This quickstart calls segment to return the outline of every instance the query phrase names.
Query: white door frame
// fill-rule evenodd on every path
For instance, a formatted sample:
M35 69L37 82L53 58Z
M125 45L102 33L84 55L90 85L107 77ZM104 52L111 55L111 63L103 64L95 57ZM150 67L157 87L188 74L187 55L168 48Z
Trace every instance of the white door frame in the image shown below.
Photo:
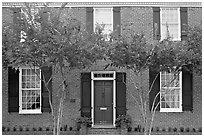
M94 122L94 80L112 80L113 82L113 106L112 104L113 110L112 108L113 112L113 123L112 123L115 128L116 112L116 108L115 110L116 106L116 72L114 71L92 71L91 74L91 109L92 107L91 112L92 124L92 128L93 127L95 123ZM103 76L99 77L101 76L97 77L99 76L94 76L94 74L113 74L113 76L111 77L101 77Z

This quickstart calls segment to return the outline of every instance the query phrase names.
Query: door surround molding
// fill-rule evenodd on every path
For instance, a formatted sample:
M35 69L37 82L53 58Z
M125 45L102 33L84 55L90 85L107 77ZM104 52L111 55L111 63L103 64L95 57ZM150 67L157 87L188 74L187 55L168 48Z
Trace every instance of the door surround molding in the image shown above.
M108 81L112 80L113 82L113 91L112 89L113 93L113 123L112 123L115 128L116 112L116 108L115 110L116 106L116 72L114 71L92 71L91 74L91 109L92 107L91 112L92 124L92 128L93 127L95 123L94 122L94 80L104 80L102 81L106 80L110 80Z

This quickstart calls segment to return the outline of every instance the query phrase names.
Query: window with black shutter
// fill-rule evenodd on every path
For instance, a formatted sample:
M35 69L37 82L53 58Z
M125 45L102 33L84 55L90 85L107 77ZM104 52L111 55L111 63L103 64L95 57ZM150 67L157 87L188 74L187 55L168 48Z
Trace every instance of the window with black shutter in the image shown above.
M176 89L180 87L174 87L177 85L178 81L181 81L178 79L182 79L182 83L181 87L182 89L180 94L182 97L179 99L175 97L174 98L174 103L171 103L173 98L170 99L166 98L162 100L160 95L156 98L155 102L154 107L160 102L160 104L163 100L163 104L166 104L165 106L163 105L162 108L165 108L165 111L163 110L162 112L175 112L188 111L192 111L193 109L193 98L192 79L192 73L185 69L182 69L182 76L180 75L176 82L172 83L175 86L170 85L172 86L171 87L167 89L169 89L173 88L172 92L173 93L174 93L178 92L174 89ZM167 81L171 74L169 72L165 77L161 78L161 72L153 71L150 68L149 75L149 84L150 88L152 84L152 91L151 89L151 91L149 95L149 108L151 111L153 103L153 102L156 96L160 91L161 83L160 79ZM173 109L171 108L177 108L176 103L176 101L180 102L179 101L181 98L182 103L181 108L182 106L182 110L176 111ZM160 108L161 103L157 108L156 111L161 111ZM152 83L153 83L154 80L154 82L153 86ZM167 103L164 102L167 101ZM162 74L164 75L163 72ZM169 92L168 90L167 92ZM172 95L174 94L170 94ZM169 111L168 109L169 107Z
M50 79L52 75L52 68L50 67L43 67L41 72L39 68L35 67L29 68L31 67L22 67L18 69L13 68L9 67L8 70L8 112L18 112L21 114L36 114L43 112L49 112L51 111L49 101L49 94L51 99L52 87L52 79ZM41 80L44 77L47 83L49 79L48 89L47 89L44 84ZM50 90L50 95L49 93Z
M167 7L163 8L157 7L153 7L153 33L154 39L159 40L160 40L164 39L168 37L172 38L172 40L186 40L187 38L188 17L187 12L188 12L187 7L173 8L175 7Z

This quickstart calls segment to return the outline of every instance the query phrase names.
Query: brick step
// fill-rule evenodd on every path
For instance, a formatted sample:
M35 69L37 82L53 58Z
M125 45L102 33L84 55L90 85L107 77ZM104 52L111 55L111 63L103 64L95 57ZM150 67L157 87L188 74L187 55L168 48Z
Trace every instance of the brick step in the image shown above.
M110 134L114 135L117 134L115 135L120 134L120 130L115 128L107 129L109 128L101 128L103 129L99 128L91 128L88 130L88 134L97 134L101 135Z

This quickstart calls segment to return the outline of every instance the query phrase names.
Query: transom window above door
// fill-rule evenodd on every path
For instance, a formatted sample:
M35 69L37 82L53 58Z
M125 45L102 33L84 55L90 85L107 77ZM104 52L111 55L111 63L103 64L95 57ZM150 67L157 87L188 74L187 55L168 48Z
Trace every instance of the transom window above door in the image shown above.
M169 37L173 40L175 41L180 40L181 40L180 22L180 8L161 8L160 16L161 18L161 40L166 39L168 37Z
M99 28L103 28L102 32L105 36L106 34L108 39L109 38L108 36L113 30L113 9L111 8L94 8L94 31L97 32L95 31Z
M115 71L93 71L92 74L91 78L95 80L106 80L104 79L109 80L114 80L116 76L115 75Z

